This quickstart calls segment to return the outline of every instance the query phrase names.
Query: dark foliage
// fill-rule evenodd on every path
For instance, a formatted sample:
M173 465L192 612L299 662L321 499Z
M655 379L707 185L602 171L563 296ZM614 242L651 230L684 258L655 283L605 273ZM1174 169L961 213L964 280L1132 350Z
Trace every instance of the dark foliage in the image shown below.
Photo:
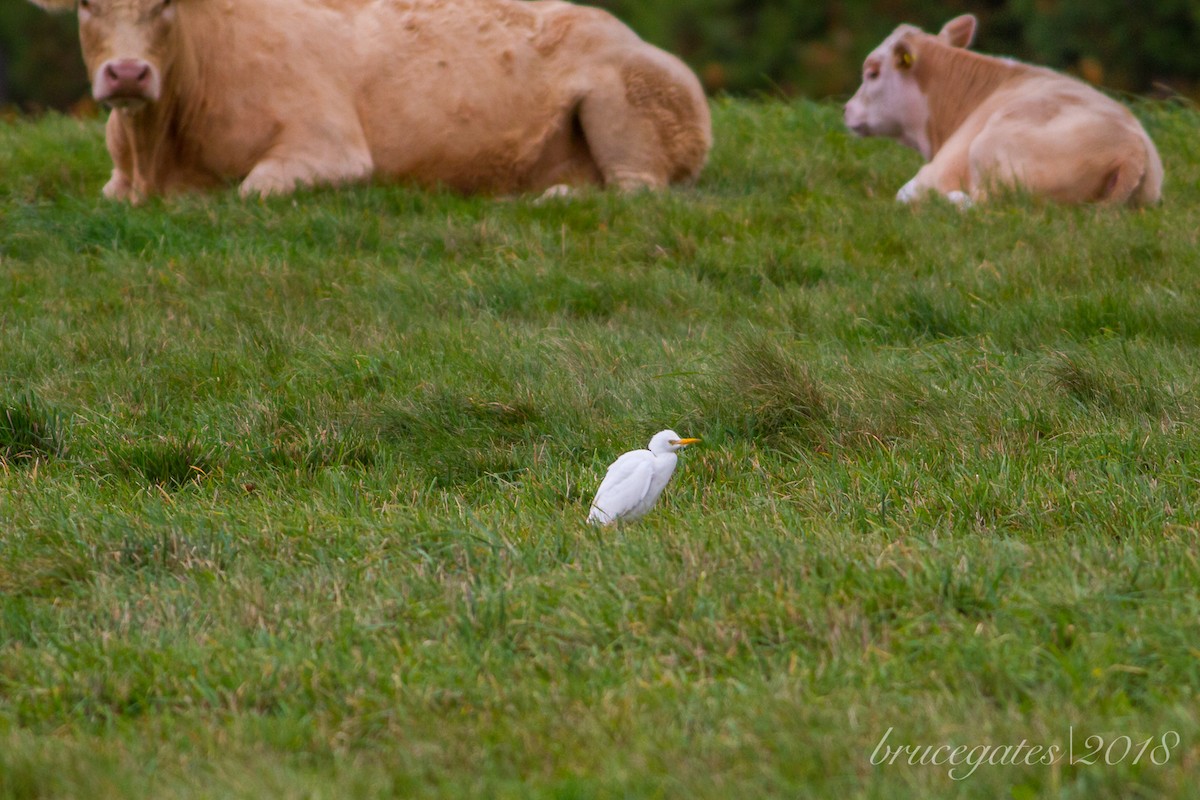
M699 74L708 90L743 94L764 92L817 97L845 95L856 87L862 58L896 25L905 21L933 31L953 15L970 11L981 19L977 47L984 52L1007 55L1077 73L1089 80L1117 90L1145 93L1196 95L1200 90L1200 5L1192 0L1157 0L1153 3L1132 3L1127 0L835 0L821 4L806 0L591 0L615 14L646 39L682 56ZM74 17L70 14L49 14L19 0L0 5L0 106L14 104L24 109L69 108L87 96L87 79L79 53Z

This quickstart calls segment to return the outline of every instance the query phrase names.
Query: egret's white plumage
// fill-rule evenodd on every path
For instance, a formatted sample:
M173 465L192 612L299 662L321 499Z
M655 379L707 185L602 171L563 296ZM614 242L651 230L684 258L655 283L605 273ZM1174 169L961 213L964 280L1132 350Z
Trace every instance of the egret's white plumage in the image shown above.
M590 523L605 525L621 520L633 520L642 516L651 509L668 482L677 464L677 451L700 440L693 438L682 438L672 430L665 430L656 434L650 441L648 448L626 452L610 466L597 492L588 517Z

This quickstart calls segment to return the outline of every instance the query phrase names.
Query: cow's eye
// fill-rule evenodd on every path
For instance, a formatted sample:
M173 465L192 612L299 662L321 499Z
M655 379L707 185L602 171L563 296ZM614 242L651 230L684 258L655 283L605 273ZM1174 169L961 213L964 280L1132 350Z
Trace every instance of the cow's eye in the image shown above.
M79 0L78 6L82 10L90 10L91 4L89 0Z

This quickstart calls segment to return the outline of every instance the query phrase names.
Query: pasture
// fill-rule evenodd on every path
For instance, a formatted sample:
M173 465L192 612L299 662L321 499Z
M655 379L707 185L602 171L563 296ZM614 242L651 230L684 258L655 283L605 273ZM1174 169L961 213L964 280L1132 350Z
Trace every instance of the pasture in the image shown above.
M0 798L662 797L667 798L1192 797L1200 761L1200 112L1181 103L1136 106L1166 165L1165 204L1149 211L1055 207L1015 196L962 213L944 202L903 208L890 200L920 162L896 143L851 139L833 104L715 101L715 151L697 187L660 194L587 193L566 202L475 198L389 186L310 191L264 202L238 200L235 189L127 207L99 199L109 166L99 122L53 117L0 124ZM688 449L656 510L636 525L598 531L582 522L606 465L665 426L704 442ZM956 781L946 765L871 762L887 730L892 744L1073 746L1076 763L984 763Z

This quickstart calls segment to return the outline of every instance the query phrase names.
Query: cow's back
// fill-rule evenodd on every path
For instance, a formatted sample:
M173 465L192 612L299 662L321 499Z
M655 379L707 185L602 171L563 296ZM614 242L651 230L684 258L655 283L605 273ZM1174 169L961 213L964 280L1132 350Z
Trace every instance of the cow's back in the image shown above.
M382 3L366 11L358 25L363 72L358 109L378 172L470 190L512 191L540 187L542 162L560 157L578 159L574 170L599 174L572 127L577 106L607 77L626 82L631 104L640 102L637 70L665 76L664 83L688 96L675 104L688 107L691 119L661 137L665 147L701 148L698 159L686 153L670 157L678 161L702 164L710 141L707 103L694 75L677 59L649 45L606 11L553 0L416 0L410 3ZM674 119L680 116L668 108L666 115Z
M1163 170L1156 148L1138 120L1127 107L1080 80L1044 68L1031 67L985 100L946 144L971 147L971 162L978 165L1020 160L1038 164L1038 180L1050 197L1065 202L1105 202L1147 204L1159 201ZM1016 151L1040 147L1042 151L1031 154Z

